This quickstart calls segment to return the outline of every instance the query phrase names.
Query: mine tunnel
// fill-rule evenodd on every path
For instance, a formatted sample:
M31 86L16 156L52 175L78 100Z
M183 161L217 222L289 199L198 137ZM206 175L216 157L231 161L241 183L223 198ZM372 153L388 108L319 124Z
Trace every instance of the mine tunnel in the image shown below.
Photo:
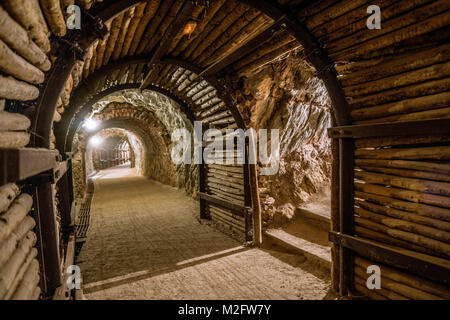
M449 1L375 1L381 11L381 27L370 27L369 1L349 0L145 0L0 0L0 300L187 299L313 300L336 299L419 300L450 299L450 93ZM379 270L380 281L370 282L373 268Z

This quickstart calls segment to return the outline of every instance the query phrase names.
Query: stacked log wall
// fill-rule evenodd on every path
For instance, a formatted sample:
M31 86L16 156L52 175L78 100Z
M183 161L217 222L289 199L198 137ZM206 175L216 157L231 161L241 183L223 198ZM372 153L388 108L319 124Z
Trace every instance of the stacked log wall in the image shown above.
M33 217L30 213L33 203L32 197L26 193L22 192L21 188L16 184L8 184L0 187L0 300L35 300L39 299L41 291L39 284L40 280L40 275L39 264L37 258L38 252L36 248L37 237L34 231L36 223Z

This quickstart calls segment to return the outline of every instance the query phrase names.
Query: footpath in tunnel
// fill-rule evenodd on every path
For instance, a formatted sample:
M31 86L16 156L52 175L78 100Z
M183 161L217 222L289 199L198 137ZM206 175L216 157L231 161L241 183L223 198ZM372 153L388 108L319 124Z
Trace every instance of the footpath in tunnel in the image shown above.
M187 196L181 191L137 175L133 169L120 167L102 171L94 177L95 190L91 207L91 219L87 239L77 260L83 276L84 294L87 299L328 299L330 287L329 279L301 256L282 252L247 247L198 219L198 203Z

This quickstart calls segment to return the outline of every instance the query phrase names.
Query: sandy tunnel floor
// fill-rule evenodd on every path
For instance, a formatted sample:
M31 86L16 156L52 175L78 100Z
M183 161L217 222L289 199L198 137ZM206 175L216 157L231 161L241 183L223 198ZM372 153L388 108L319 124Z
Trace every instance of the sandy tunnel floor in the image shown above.
M302 257L286 253L244 247L238 242L207 225L202 225L196 218L199 209L197 202L187 197L183 192L136 175L133 169L120 168L103 171L95 177L95 191L91 208L91 219L88 239L81 251L77 263L81 268L84 284L84 291L87 299L325 299L329 297L329 279L307 263Z

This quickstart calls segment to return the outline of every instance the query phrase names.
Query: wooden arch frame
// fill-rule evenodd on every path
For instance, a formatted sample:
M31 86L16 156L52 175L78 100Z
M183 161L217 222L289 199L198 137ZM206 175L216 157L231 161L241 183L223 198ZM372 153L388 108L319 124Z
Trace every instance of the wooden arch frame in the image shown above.
M310 61L316 69L321 71L320 75L325 84L330 97L338 126L351 124L351 120L343 91L337 79L335 71L330 59L309 31L302 25L300 21L291 15L288 10L271 1L265 0L238 0L258 10L274 19L283 21L288 29L304 47ZM32 123L32 129L36 133L31 142L32 146L48 148L50 144L50 137L54 114L59 96L63 89L64 85L76 63L77 57L74 53L74 48L65 43L64 48L47 76L47 80L44 84L37 102L36 113ZM104 36L106 31L103 22L114 18L123 12L137 5L142 0L117 0L113 3L103 3L93 8L91 13L95 18L90 28L85 28L81 31L71 31L66 37L67 43L76 43L76 51L84 58L88 49L97 38ZM234 104L234 99L224 90L218 90L234 117L238 127L243 127L242 117ZM189 63L166 57L163 61L180 62L185 68L197 73L201 73L201 69ZM223 89L211 74L206 80L218 89Z

